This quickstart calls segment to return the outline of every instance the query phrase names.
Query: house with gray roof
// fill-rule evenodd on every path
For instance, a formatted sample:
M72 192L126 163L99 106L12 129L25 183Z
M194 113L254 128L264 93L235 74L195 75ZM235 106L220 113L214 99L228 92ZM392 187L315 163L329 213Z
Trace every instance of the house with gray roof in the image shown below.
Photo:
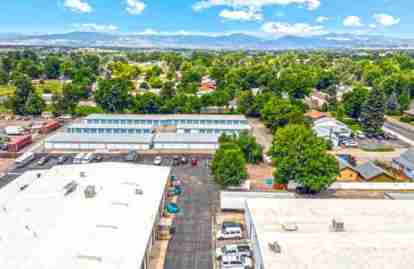
M387 182L392 181L394 180L392 176L387 173L384 169L376 165L372 162L368 162L358 166L355 168L358 172L362 178L363 180L373 182Z
M402 172L408 177L413 180L414 180L414 149L412 148L410 149L409 149L398 157L393 159L392 163L392 167Z

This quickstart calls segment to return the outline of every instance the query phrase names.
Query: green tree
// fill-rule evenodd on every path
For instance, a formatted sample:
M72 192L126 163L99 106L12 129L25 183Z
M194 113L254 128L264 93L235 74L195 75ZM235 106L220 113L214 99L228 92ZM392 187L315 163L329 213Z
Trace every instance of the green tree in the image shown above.
M363 104L361 116L361 124L364 131L370 134L378 134L382 133L382 128L385 120L384 116L385 112L385 98L384 94L381 90L374 88L370 93L365 103Z
M132 100L130 93L133 89L133 85L131 81L120 79L111 79L107 80L100 80L95 94L95 100L98 105L106 112L113 113L121 113L125 111L130 105Z
M8 83L9 79L8 73L2 69L0 67L0 85L4 85Z
M289 125L280 129L276 132L270 153L276 166L274 176L276 183L282 184L286 184L291 181L295 182L313 192L320 192L334 182L338 174L338 165L334 157L327 153L327 144L323 139L316 137L312 130L303 125Z
M160 111L161 105L161 101L160 97L153 93L144 93L146 94L138 95L136 96L133 103L133 108L132 108L135 113L154 114L159 113Z
M38 115L42 114L46 107L46 105L43 99L37 94L33 92L33 93L30 94L26 102L25 107L25 113L31 115Z
M59 78L60 74L60 70L61 60L58 56L48 56L45 61L44 68L45 70L45 74L48 79L55 79Z
M389 96L389 97L386 103L386 108L387 114L392 115L397 115L401 112L401 108L399 102L399 101L395 92Z
M169 81L168 81L164 83L161 89L160 96L165 99L169 99L175 96L176 94L175 90L175 86L173 82Z
M23 115L27 114L26 107L27 102L29 98L33 93L34 95L34 88L31 82L31 79L26 75L21 74L17 74L15 78L12 83L16 88L14 96L11 97L11 105L14 112L18 115Z
M346 114L350 117L356 120L360 118L362 110L363 105L366 101L368 97L369 92L368 89L361 87L356 87L358 88L354 88L351 92L344 94L343 99L343 103L345 111Z
M264 106L264 107L261 111L261 115L262 119L267 127L271 129L274 133L278 128L294 123L298 124L304 122L304 114L300 107L299 107L288 100L277 97L273 97Z
M242 153L238 146L227 146L225 145L220 147L217 151L212 161L213 173L216 182L220 185L224 187L231 186L240 186L247 178L246 162Z

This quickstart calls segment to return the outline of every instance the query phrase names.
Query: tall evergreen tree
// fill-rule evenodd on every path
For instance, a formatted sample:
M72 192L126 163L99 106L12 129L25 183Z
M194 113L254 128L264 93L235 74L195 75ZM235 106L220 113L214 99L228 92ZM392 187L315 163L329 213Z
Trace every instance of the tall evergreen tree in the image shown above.
M385 119L384 114L385 116L385 98L384 94L380 89L374 88L369 94L367 99L362 108L361 119L361 123L364 131L370 134L378 134L382 133L382 129Z

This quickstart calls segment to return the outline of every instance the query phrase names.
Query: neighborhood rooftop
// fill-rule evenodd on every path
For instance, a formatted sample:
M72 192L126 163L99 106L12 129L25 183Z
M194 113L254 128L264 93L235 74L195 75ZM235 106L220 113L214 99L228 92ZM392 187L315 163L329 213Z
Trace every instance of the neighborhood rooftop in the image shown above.
M104 269L138 269L144 261L154 226L159 217L159 209L163 199L163 194L171 168L119 163L103 163L101 164L75 165L55 167L49 170L35 171L25 173L0 191L0 268L5 269L54 269L58 268L63 269ZM85 192L88 186L95 186L96 196L88 199Z
M386 171L380 167L371 162L367 162L363 164L356 167L356 171L358 171L363 178L367 180L371 179L380 175L386 173Z
M137 119L154 120L195 120L199 120L203 119L210 120L240 120L245 121L246 119L245 115L234 115L230 114L226 115L219 114L215 115L209 114L167 114L163 115L153 114L98 114L91 114L85 118L86 120L93 119L126 119L133 120Z
M414 233L412 227L414 220L414 208L411 201L373 200L339 200L297 199L252 199L246 201L246 207L248 218L247 230L252 229L253 235L253 244L258 244L252 248L257 247L256 268L273 269L279 268L290 269L306 268L311 269L363 269L367 268L384 269L396 268L401 269L407 269L414 268ZM343 232L335 232L332 227L334 219L345 226ZM268 245L277 242L279 252L272 250Z

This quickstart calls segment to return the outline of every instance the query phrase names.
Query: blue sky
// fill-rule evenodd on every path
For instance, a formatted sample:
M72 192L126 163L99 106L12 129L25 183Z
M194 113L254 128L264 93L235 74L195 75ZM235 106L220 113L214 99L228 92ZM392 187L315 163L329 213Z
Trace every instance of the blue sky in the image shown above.
M14 0L3 1L0 19L0 32L46 33L69 32L79 30L130 33L156 33L160 34L179 33L195 33L212 34L240 32L272 37L277 37L287 35L306 36L320 34L328 32L343 32L381 34L406 37L414 37L414 21L411 16L414 5L414 0L258 0Z

